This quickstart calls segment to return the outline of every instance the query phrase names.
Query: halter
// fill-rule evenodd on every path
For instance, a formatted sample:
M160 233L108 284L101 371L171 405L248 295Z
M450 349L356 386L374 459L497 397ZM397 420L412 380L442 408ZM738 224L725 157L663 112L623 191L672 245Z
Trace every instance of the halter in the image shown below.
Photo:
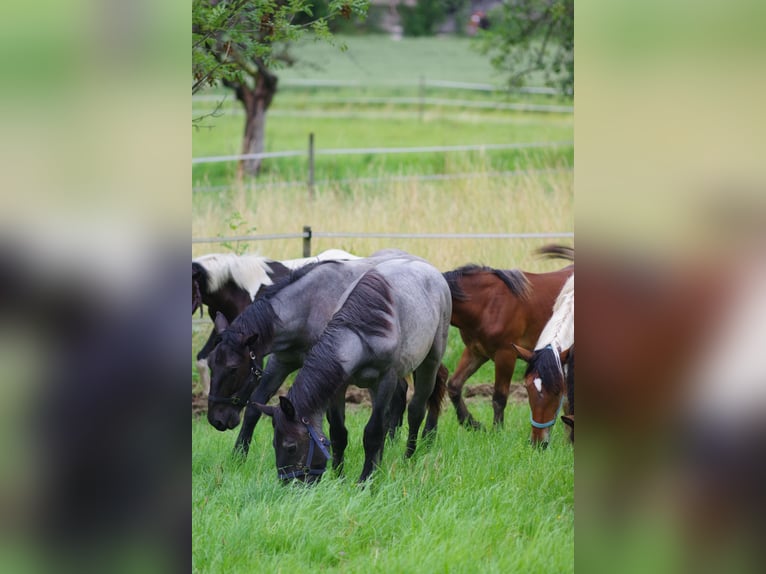
M247 385L245 386L246 396L250 396L255 387L261 380L263 373L259 366L256 363L256 358L255 353L250 351L250 376ZM230 404L236 407L250 406L254 403L248 399L244 401L237 393L230 397L223 397L208 395L208 403L217 403Z
M326 470L326 463L330 458L330 454L324 442L326 439L322 437L311 427L307 418L303 417L301 421L305 426L310 437L309 448L306 462L309 466L313 458L315 444L325 457L325 465L321 468L312 468L308 466L301 469L285 473L278 471L278 477L282 480L289 480L309 475L312 476L321 476Z
M564 393L562 392L559 405L553 419L544 423L539 423L534 420L531 410L530 413L530 423L534 428L543 429L553 426L557 420L563 404L564 398ZM564 377L563 369L561 363L559 355L550 343L543 349L550 349L553 353L556 359L556 361L560 374Z

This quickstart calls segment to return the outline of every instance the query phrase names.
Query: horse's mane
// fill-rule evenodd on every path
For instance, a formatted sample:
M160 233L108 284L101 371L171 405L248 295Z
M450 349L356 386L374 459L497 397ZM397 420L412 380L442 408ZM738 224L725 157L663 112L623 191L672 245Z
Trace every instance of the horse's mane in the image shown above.
M288 394L299 413L310 413L323 408L344 383L344 372L341 359L337 354L338 340L349 330L357 334L363 341L370 337L382 337L388 335L393 327L394 308L390 284L377 270L371 269L359 279L340 308L329 322L322 336L307 355L302 371Z
M543 329L537 343L536 348L538 349L548 344L556 343L560 349L565 349L570 347L574 342L574 274L572 274L565 283L555 301L551 317Z
M511 293L520 298L525 299L529 296L530 288L529 282L525 275L521 271L516 269L508 270L502 270L475 264L468 264L443 274L449 286L453 299L460 301L465 301L471 298L462 290L460 283L460 279L465 276L470 276L482 273L490 273L495 275L507 286Z
M539 337L533 357L529 362L525 373L525 377L536 371L542 382L543 387L550 393L558 393L562 391L562 385L563 381L560 375L562 368L559 356L560 351L571 347L574 343L574 274L572 274L565 283L555 302L552 315ZM553 352L545 347L551 345Z
M205 270L206 277L206 289L209 294L219 290L229 279L235 282L238 286L247 291L252 299L263 285L269 285L273 282L269 274L269 269L272 264L279 263L265 257L255 255L209 254L191 260Z
M231 324L221 335L221 340L226 343L235 347L241 345L244 339L258 333L259 341L269 343L274 339L274 326L277 316L269 300L258 296Z
M316 261L291 270L289 274L275 282L263 287L258 294L258 299L270 299L286 287L298 281L320 265L338 263L338 261L332 260L326 260L324 261Z

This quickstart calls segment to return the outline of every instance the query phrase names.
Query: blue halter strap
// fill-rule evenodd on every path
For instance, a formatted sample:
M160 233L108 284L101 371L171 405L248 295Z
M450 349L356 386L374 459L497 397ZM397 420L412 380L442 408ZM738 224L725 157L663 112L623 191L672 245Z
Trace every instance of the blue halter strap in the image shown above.
M556 413L553 419L547 422L541 423L536 422L533 417L531 410L530 412L530 421L531 425L535 428L542 429L548 428L554 425L558 418L563 404L564 398L564 393L562 392L559 405L557 409ZM551 344L549 344L543 349L550 349L554 354L557 360L557 364L559 365L559 370L563 377L564 374L560 364L560 361L557 353Z
M564 398L564 392L562 394L559 405L555 415L553 419L547 422L543 423L539 423L535 421L531 412L530 413L530 422L532 426L539 429L543 429L548 428L554 425L559 416L560 411L562 407Z
M289 472L278 472L278 477L282 480L289 480L309 476L321 476L326 470L326 463L330 458L330 454L324 442L325 439L318 434L310 425L308 419L304 417L301 421L305 425L310 438L308 454L307 453L306 464L310 465L313 459L315 444L325 457L325 465L321 468L311 468L310 466Z

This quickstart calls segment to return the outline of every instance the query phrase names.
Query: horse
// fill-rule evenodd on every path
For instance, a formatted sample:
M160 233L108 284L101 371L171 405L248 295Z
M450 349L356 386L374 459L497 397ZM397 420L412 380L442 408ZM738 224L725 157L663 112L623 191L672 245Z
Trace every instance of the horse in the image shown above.
M213 320L220 311L228 321L233 321L253 300L261 289L288 275L290 271L313 262L328 260L352 260L360 257L339 249L331 249L323 252L314 257L277 261L265 257L254 255L214 254L205 255L192 260L192 315L199 309L202 316L202 304L207 305L210 318ZM214 345L216 333L214 328L207 341L197 355L197 367L205 395L209 394L210 380L207 358Z
M514 343L529 347L534 345L551 314L555 299L565 282L574 272L573 264L558 271L538 274L512 270L502 270L470 264L444 273L452 295L452 309L451 324L458 328L465 347L456 369L447 384L449 396L456 410L458 421L469 429L481 427L468 410L462 396L463 385L488 359L495 362L495 377L493 399L494 427L502 426L517 355Z
M574 400L574 376L575 348L573 344L569 349L569 353L565 363L567 376L566 384L567 400L566 414L561 416L562 422L568 426L570 430L569 438L571 443L574 444L574 429L575 425Z
M319 340L306 357L304 365L287 395L275 406L257 405L262 412L272 418L277 472L282 481L299 480L312 483L322 477L329 457L321 426L322 414L349 383L372 389L376 398L371 415L364 432L365 461L358 482L366 481L381 460L383 448L383 422L397 379L414 372L414 393L408 408L409 430L405 455L410 458L415 451L419 429L428 406L428 415L423 432L424 439L435 432L445 386L438 383L437 372L446 347L451 311L451 294L442 274L428 263L414 258L394 258L383 261L367 272L350 287L342 305L332 318Z
M530 440L533 445L547 447L551 428L555 424L565 397L565 380L568 375L564 366L569 357L570 349L574 343L574 275L570 275L555 302L551 317L540 335L533 352L519 345L513 345L519 356L528 363L524 378L524 384L527 391L530 408L530 423L532 427Z
M383 258L394 255L401 256L399 251L375 253L373 257L346 261L332 260L312 263L294 270L286 277L271 286L264 287L251 305L230 324L221 313L215 318L216 345L211 355L212 379L211 392L208 398L208 422L220 431L235 428L239 423L242 407L247 407L241 429L234 448L247 456L253 432L261 414L253 405L257 402L265 403L274 395L288 375L301 367L306 354L319 338L339 303L341 297L351 284ZM339 397L339 403L328 414L333 442L339 445L347 440L344 434L345 404ZM389 427L391 437L401 421L406 404L407 382L402 380L398 384L394 402L395 407ZM265 370L261 371L265 355L271 355Z

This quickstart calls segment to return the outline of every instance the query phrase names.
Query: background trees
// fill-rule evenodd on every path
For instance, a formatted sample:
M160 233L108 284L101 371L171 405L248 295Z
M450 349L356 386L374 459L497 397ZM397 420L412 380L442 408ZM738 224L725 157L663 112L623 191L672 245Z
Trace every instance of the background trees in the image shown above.
M308 0L260 0L256 2L244 0L192 0L192 95L206 86L220 84L232 90L246 112L241 154L257 154L263 152L266 114L277 90L278 78L276 71L282 66L289 65L294 61L289 52L289 44L307 35L328 41L333 38L327 23L335 18L350 18L354 15L364 16L370 0L331 0L319 3ZM261 159L249 158L240 162L240 174L255 175L260 170ZM320 9L315 16L317 4Z

